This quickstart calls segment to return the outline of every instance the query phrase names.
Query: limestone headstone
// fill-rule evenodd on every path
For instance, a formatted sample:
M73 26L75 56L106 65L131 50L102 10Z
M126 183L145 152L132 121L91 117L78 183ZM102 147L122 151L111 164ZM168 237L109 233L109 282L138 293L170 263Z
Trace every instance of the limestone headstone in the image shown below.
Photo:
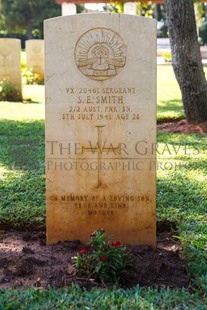
M137 13L136 14L137 8L137 3L135 2L125 2L124 5L124 13L127 14L136 15Z
M82 14L74 16L60 17L45 21L46 77L46 149L47 243L54 243L60 240L70 240L79 239L84 242L88 241L89 236L95 229L104 228L107 234L126 244L147 244L155 246L156 235L155 204L155 154L154 149L156 133L156 22L152 19L128 15L110 14Z
M75 4L73 3L62 3L61 8L61 12L63 17L64 16L76 14L77 9Z
M21 84L22 86L21 79L21 47L20 40L18 39L4 38L0 38L0 81L4 80L4 79L10 82L21 90Z
M26 58L27 70L31 70L35 73L37 73L40 75L40 79L44 77L44 40L38 39L32 39L26 41Z

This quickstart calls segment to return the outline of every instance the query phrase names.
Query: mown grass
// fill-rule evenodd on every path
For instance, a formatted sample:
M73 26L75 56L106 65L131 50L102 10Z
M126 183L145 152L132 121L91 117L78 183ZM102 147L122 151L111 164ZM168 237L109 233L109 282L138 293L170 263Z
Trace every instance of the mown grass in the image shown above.
M207 171L206 166L207 152L206 148L207 142L207 136L201 136L193 134L186 135L178 134L169 134L163 133L158 135L158 160L157 183L158 192L157 193L157 209L158 221L166 221L176 223L178 234L177 238L181 240L184 247L184 253L188 267L188 269L197 285L202 287L205 292L207 292L207 216L206 212L207 208Z
M157 71L157 107L157 118L158 122L162 122L166 120L171 120L179 118L184 118L184 112L182 104L181 95L181 93L177 82L171 65L159 65ZM207 78L207 66L204 66L204 71Z
M69 289L65 288L64 289L41 291L37 289L30 289L22 291L13 289L8 290L4 289L0 289L1 296L0 301L0 309L5 310L9 309L16 310L49 310L74 310L78 309L89 310L107 310L105 309L115 310L170 310L174 309L179 310L188 309L207 310L205 300L200 299L197 293L191 294L184 291L173 291L169 289L161 289L160 291L150 288L145 289L138 287L131 289L124 290L115 288L111 289L93 289L90 291L80 289L79 287L74 286Z
M27 122L23 121L3 120L0 123L0 170L1 174L0 191L0 219L1 225L8 225L15 228L30 227L31 229L35 227L36 229L45 227L45 183L44 160L44 121L34 121Z
M206 213L207 207L207 173L206 164L207 152L206 148L207 142L207 137L194 134L184 135L180 134L158 133L157 164L157 223L167 223L173 227L176 225L175 235L183 243L185 260L194 285L194 293L189 293L185 291L173 291L166 288L159 290L155 288L142 289L136 288L129 290L112 289L108 290L94 290L90 292L74 287L70 289L56 290L50 289L42 292L37 289L19 290L0 290L0 309L107 309L207 309L207 217ZM44 159L44 114L42 86L30 86L37 104L29 104L0 102L0 222L2 229L8 225L13 228L45 229L45 182ZM163 66L158 69L158 121L166 118L183 117L183 113L179 91L170 68ZM26 89L30 95L29 88ZM150 152L151 145L147 151Z
M158 66L157 73L157 81L158 85L157 90L157 118L158 122L164 121L167 120L180 118L184 118L183 105L182 107L181 97L181 93L178 85L176 81L175 76L173 72L172 66L165 65L163 66Z

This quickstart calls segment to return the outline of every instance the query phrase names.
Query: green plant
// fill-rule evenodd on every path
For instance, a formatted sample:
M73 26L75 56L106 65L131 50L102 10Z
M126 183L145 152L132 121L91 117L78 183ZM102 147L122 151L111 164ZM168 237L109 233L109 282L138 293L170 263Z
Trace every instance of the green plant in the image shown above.
M129 257L125 247L118 241L112 242L108 239L103 228L94 232L90 237L89 246L81 250L73 259L74 263L73 264L76 269L82 274L90 277L93 276L100 280L104 283L118 283L121 277L121 275L126 266Z
M26 80L25 83L29 85L43 85L44 83L44 79L40 74L36 72L32 69L28 70L25 70L23 74L23 76L25 79Z
M206 45L207 43L207 18L205 17L202 18L202 23L200 27L199 28L199 38L201 45Z
M19 89L13 84L5 79L1 81L0 82L0 101L22 101L22 95L20 89Z
M172 56L171 52L166 52L163 54L165 62L172 62Z

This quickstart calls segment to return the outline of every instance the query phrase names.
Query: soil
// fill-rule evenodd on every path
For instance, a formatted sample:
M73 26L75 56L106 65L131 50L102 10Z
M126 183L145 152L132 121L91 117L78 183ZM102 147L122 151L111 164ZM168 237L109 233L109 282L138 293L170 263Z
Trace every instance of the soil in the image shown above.
M207 134L207 121L205 122L199 123L195 125L193 124L188 124L184 118L183 120L177 121L172 121L161 123L157 125L158 131L162 131L176 133L182 133L186 134L190 133L194 133L198 134L203 135Z
M46 245L45 237L45 233L41 232L34 232L0 231L0 287L8 288L13 287L37 287L43 289L50 287L56 288L66 286L70 286L73 282L82 287L89 289L93 287L103 287L104 284L92 278L84 278L77 274L72 264L71 258L77 254L84 246L78 241L70 242L60 242L54 245ZM132 246L127 248L131 255L130 262L122 276L121 288L132 287L138 284L141 286L156 286L160 288L164 286L168 286L175 289L180 289L183 287L190 290L190 279L186 270L180 242L174 239L171 232L161 232L158 236L156 249L146 246Z

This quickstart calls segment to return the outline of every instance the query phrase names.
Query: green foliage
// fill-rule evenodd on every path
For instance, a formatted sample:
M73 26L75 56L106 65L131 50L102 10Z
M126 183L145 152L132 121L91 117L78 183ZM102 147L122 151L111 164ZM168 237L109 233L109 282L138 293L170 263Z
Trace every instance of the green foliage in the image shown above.
M163 54L165 62L172 62L172 56L171 52L166 52Z
M33 71L35 70L31 69L29 70L27 70L23 71L23 78L25 78L25 83L28 85L44 85L44 78L41 77L41 75Z
M107 238L104 230L101 229L94 232L90 237L89 248L85 248L80 251L77 256L73 258L75 268L82 274L91 277L96 277L104 283L117 283L120 281L121 275L127 264L128 259L128 255L124 246L118 241L112 242Z
M85 8L84 4L76 4L77 15L78 14L84 12Z
M202 23L200 27L199 28L199 40L201 45L206 45L207 43L207 18L205 17L202 19Z
M113 13L122 13L124 12L124 8L123 3L117 2L109 2L111 3L107 3L104 8L105 10L105 11Z
M167 21L165 20L163 20L159 22L157 32L157 37L160 38L167 38L168 36L168 28Z
M199 293L190 293L183 290L179 291L171 290L168 288L163 288L159 290L155 288L141 288L138 286L131 289L119 289L115 288L107 289L98 289L96 288L89 291L74 285L70 288L41 290L34 288L30 288L26 290L8 289L0 289L0 309L3 310L49 310L74 310L78 309L89 310L104 310L108 309L113 310L180 310L188 309L197 310L203 310L207 309L206 305L207 301L205 297L199 298Z
M206 45L207 43L207 20L206 16L207 10L207 4L201 3L196 3L195 6L196 9L197 25L199 32L199 43L202 45Z
M55 3L55 1L47 0L41 1L43 0L20 0L22 1L16 0L1 0L0 5L0 23L1 29L7 30L7 33L11 32L14 33L14 32L23 34L27 34L28 39L33 37L35 33L42 37L43 33L43 20L49 18L61 15L61 10L60 6Z
M151 1L148 1L144 2L138 2L137 5L137 14L145 17L153 17L154 9L155 8L155 4L151 4L153 3Z
M21 92L17 87L10 82L6 80L2 80L0 83L0 101L22 101L22 97Z

